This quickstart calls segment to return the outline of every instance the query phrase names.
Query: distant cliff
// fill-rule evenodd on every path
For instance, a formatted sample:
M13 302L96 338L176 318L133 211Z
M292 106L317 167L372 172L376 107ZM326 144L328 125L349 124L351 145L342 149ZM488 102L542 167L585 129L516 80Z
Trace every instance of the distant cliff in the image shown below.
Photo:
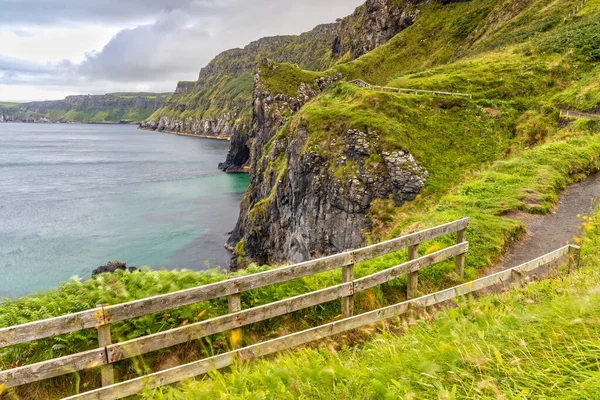
M326 69L332 65L331 52L331 44L339 24L320 25L311 31L298 36L281 36L264 38L251 43L242 49L234 49L223 52L202 69L196 82L180 82L172 96L166 101L162 107L142 124L143 128L157 129L162 131L177 132L222 138L231 138L236 135L241 135L233 140L243 147L246 143L246 136L251 126L252 110L253 75L258 64L263 58L272 58L279 61L297 64L305 69L312 70ZM241 167L247 160L247 151L241 156L232 156L236 161L231 166Z
M307 71L323 71L338 63L353 60L382 44L413 23L418 13L411 2L400 2L393 0L369 0L351 15L335 23L318 26L313 30L297 36L283 36L264 38L251 43L243 49L234 49L222 53L201 70L197 82L180 82L175 92L158 111L141 125L146 128L224 138L231 138L231 150L225 162L220 165L221 169L230 172L246 171L250 154L248 142L252 123L252 103L253 75L259 63L266 58L279 62L295 64Z
M158 109L169 95L168 93L112 93L104 95L84 95L68 96L63 100L23 103L15 105L0 107L0 122L59 122L66 123L70 122L89 123L140 123Z

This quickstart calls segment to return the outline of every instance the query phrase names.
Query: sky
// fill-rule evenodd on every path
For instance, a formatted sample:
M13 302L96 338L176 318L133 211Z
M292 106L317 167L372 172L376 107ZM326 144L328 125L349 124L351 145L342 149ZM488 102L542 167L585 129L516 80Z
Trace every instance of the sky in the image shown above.
M70 94L101 94L118 91L140 91L169 92L174 90L177 82L183 80L196 80L200 69L219 53L230 48L242 47L261 37L305 32L322 23L328 23L352 13L365 0L306 0L291 2L283 0L0 0L0 101L28 101L61 99Z

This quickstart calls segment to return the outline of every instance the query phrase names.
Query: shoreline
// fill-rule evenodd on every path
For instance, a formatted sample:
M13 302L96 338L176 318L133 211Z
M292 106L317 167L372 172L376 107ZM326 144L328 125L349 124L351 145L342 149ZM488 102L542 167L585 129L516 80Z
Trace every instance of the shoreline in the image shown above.
M13 124L38 124L57 125L55 124L62 125L139 125L139 122L127 122L123 121L117 122L106 121L102 122L78 121L70 121L66 122L58 121L0 121L0 123Z
M225 141L231 141L231 139L227 137L217 136L211 135L195 134L180 132L165 130L160 131L156 129L146 128L144 128L140 126L138 126L138 130L150 131L169 134L174 135L182 136L195 137Z

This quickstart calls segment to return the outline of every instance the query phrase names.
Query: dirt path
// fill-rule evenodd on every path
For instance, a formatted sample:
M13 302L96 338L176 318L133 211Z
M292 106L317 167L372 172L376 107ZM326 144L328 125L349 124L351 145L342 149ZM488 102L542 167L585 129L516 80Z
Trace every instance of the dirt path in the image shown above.
M553 251L569 243L575 244L575 238L581 237L583 229L582 225L583 219L577 216L591 216L595 201L600 200L600 173L593 175L583 182L570 186L560 195L556 209L552 214L539 216L520 212L509 213L506 217L522 221L527 229L527 236L520 242L507 251L502 261L493 268L494 272L520 265Z

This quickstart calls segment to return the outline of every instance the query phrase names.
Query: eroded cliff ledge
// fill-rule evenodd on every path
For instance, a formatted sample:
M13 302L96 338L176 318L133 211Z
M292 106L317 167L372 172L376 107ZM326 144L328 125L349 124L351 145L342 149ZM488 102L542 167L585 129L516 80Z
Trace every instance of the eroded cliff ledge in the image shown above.
M287 66L265 61L257 71L253 105L253 122L250 153L250 167L251 185L242 202L239 221L227 245L233 250L232 269L243 267L249 261L265 263L297 262L363 245L366 231L370 229L369 211L373 200L380 198L394 200L396 204L413 199L420 193L429 174L410 153L401 149L389 151L381 147L379 135L371 130L348 129L338 133L337 139L320 141L302 122L302 118L290 118L305 104L341 79L341 73L315 79L312 84L301 83L296 97L280 94L273 96L263 82L263 77Z

